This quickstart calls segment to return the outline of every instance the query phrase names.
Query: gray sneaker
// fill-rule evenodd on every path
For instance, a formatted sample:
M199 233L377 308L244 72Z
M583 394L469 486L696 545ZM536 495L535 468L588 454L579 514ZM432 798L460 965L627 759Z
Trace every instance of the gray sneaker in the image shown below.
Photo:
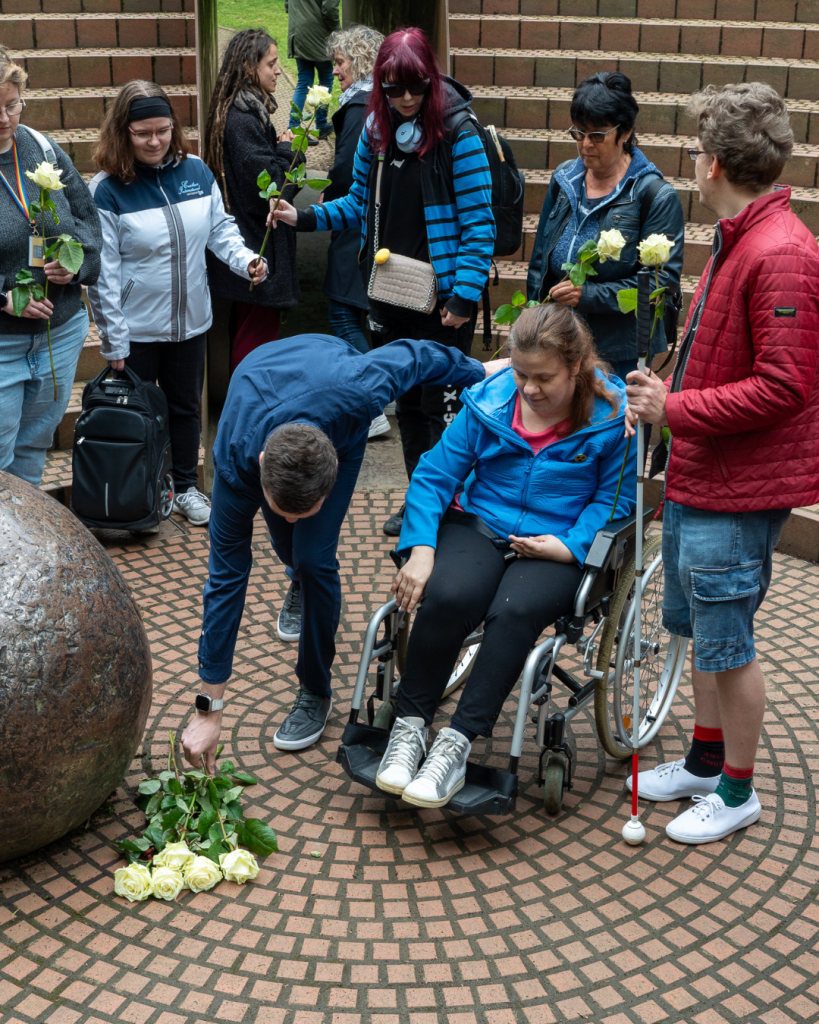
M428 730L421 718L416 717L396 718L390 737L389 744L380 764L376 777L376 786L383 791L400 795L415 777L420 762L425 754Z
M282 750L300 750L310 746L321 737L333 705L331 697L325 698L301 687L291 711L274 736L273 741L276 748Z
M283 642L298 642L300 638L301 624L301 613L300 584L296 581L291 581L290 587L287 593L277 621L277 635Z
M192 525L205 525L209 522L211 507L210 500L193 485L184 492L176 494L173 505L173 510L185 516Z
M440 730L421 769L403 792L401 799L413 805L423 807L439 807L445 805L465 784L467 758L471 750L471 744L464 735L446 726Z

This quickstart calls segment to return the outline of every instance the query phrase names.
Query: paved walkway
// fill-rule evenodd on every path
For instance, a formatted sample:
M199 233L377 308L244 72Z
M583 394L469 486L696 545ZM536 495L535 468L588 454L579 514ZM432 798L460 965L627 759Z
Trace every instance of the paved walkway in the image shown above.
M589 715L574 721L579 762L574 790L556 819L543 814L531 744L521 764L521 795L514 816L461 818L447 810L414 810L350 783L333 760L348 712L362 629L372 610L385 600L392 573L380 524L401 495L356 492L340 547L344 589L335 708L321 744L298 755L275 752L271 738L292 700L295 650L275 639L274 623L287 583L260 529L225 726L231 730L225 752L262 781L248 793L247 805L277 831L281 852L268 857L256 882L244 887L225 882L208 894L183 893L177 903L129 904L113 895L113 871L121 861L109 840L130 835L144 820L131 801L140 776L165 765L169 729L177 729L190 708L207 542L204 531L163 525L160 536L141 543L111 534L104 542L138 596L156 660L154 702L142 750L122 786L82 830L23 860L0 868L0 1024L217 1024L536 1024L580 1020L620 1024L814 1021L819 1017L819 842L815 837L814 772L819 771L816 686L819 640L819 567L777 555L774 589L760 616L759 639L771 690L756 781L764 809L760 823L724 842L693 850L670 843L662 830L677 806L644 806L648 843L628 849L618 835L628 810L622 782L627 769L601 754ZM688 685L646 761L681 755L694 721ZM502 765L511 733L511 703L492 742L476 744L477 757Z

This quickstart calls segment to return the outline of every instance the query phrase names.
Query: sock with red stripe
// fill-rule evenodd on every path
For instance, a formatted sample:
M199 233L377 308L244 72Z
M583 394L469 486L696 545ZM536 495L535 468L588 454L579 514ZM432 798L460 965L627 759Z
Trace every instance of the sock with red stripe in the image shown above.
M736 769L726 763L723 768L719 783L716 792L728 807L737 807L744 803L751 797L752 789L753 767L746 769Z
M725 757L725 753L722 730L695 725L693 738L691 747L685 759L685 769L691 774L699 778L712 778L720 774L723 768Z

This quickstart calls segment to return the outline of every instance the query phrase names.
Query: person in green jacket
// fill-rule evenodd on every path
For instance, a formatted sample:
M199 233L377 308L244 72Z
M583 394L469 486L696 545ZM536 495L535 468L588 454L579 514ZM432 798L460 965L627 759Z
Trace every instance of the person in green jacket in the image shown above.
M333 85L332 62L327 58L326 47L328 36L340 27L339 0L285 0L285 9L288 15L288 57L297 59L298 79L292 101L299 110L303 109L308 90L313 86L316 73L320 84L331 91ZM319 132L319 140L328 137L333 131L332 124L327 122L327 109L319 107L317 113L315 125ZM299 117L291 112L289 128L293 129L299 125ZM310 144L315 145L317 140L310 138Z

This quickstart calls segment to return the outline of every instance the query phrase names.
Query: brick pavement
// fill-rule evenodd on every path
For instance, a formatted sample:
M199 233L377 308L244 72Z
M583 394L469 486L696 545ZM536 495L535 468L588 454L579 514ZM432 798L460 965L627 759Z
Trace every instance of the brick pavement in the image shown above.
M543 815L532 745L525 748L517 813L507 818L463 818L443 810L415 810L352 784L333 761L348 710L363 624L386 596L392 570L379 526L401 495L356 492L340 545L344 596L337 671L337 704L321 744L297 755L275 752L271 738L292 700L295 650L271 637L287 581L260 531L225 722L231 733L225 752L261 780L245 802L278 832L281 852L268 857L256 882L244 887L225 882L208 894L183 893L176 904L129 904L113 895L113 871L121 861L109 841L137 829L143 818L131 801L142 772L165 764L168 730L178 728L190 705L207 543L204 531L163 525L160 536L141 543L111 534L103 540L133 588L146 620L155 660L154 701L142 750L122 786L82 830L0 871L0 1024L219 1024L540 1024L587 1019L614 1024L814 1021L819 1015L819 906L819 863L812 776L819 768L816 686L819 567L777 554L774 587L760 615L759 644L771 688L757 778L763 813L760 823L727 841L696 849L674 846L661 831L677 806L643 806L649 841L640 849L625 847L618 834L628 810L622 782L627 769L601 754L589 714L575 718L576 785L559 817ZM693 723L690 687L684 684L672 715L648 753L647 763L681 754ZM492 742L475 744L478 758L503 765L512 727L509 703Z

